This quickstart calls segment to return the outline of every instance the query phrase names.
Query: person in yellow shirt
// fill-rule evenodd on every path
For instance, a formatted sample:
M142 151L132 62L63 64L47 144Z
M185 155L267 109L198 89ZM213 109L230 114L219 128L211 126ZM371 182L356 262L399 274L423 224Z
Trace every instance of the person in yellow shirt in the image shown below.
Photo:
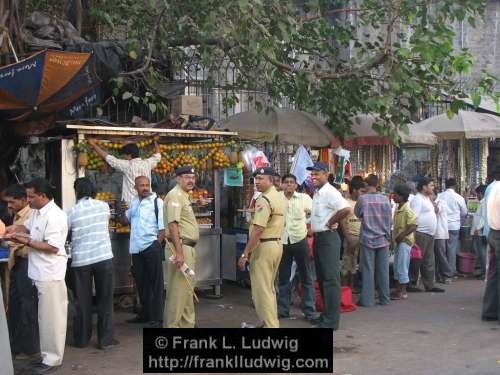
M194 167L186 166L176 169L176 177L177 185L167 194L164 211L164 221L166 225L167 241L165 252L167 263L167 283L166 300L163 323L165 328L194 328L195 324L194 295L194 288L196 281L194 275L190 275L182 270L185 265L195 273L195 247L199 237L199 229L190 200L189 193L194 187L196 179ZM173 256L172 260L168 259Z
M390 296L392 300L408 299L406 287L409 282L409 277L408 273L410 264L410 254L411 248L415 243L415 238L414 234L417 227L417 218L409 205L408 200L410 193L410 188L405 185L397 185L394 189L394 200L398 205L394 217L393 247L395 248L394 263L394 278L397 283L397 291Z
M282 239L283 245L283 253L279 267L278 278L278 314L279 318L286 318L290 317L289 311L290 309L291 285L290 279L292 266L292 261L296 262L303 290L302 297L301 307L306 319L313 323L318 318L315 308L315 300L313 284L313 266L312 259L310 255L309 246L307 239L307 226L312 208L312 199L308 194L296 192L297 184L296 177L292 174L285 174L282 179L283 193L286 199L287 209L285 228Z
M286 213L285 198L276 189L273 185L273 178L275 171L269 167L257 169L254 175L256 187L262 194L257 198L254 213L249 231L249 239L238 262L238 267L243 271L250 258L250 274L252 297L258 317L263 323L265 328L279 328L275 285L275 281L283 250L282 239Z

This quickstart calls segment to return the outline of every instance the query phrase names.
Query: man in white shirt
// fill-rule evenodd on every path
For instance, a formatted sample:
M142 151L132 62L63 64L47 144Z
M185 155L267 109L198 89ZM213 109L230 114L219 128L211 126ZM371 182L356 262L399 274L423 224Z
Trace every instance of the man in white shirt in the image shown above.
M467 215L468 211L463 197L456 192L457 186L456 178L450 178L445 181L446 190L438 195L438 198L446 203L447 207L448 226L449 238L447 241L447 253L448 263L451 267L451 271L455 274L457 273L456 264L457 253L460 249L460 233L461 219Z
M472 244L476 258L476 264L479 265L479 274L476 276L480 279L484 279L486 273L487 251L487 237L483 235L484 221L485 201L484 196L487 185L479 185L475 190L479 202L475 214L474 212L471 228Z
M482 316L482 320L489 321L500 321L500 182L500 164L494 169L494 175L496 182L492 183L488 188L486 199L486 213L487 223L489 227L488 240L491 250L491 255L486 278L487 282L483 300Z
M417 288L418 277L420 272L426 292L444 292L444 290L434 286L435 266L434 243L434 237L437 226L437 208L430 198L431 195L434 191L434 182L430 179L426 177L422 177L418 182L417 187L418 193L410 203L410 207L417 217L417 229L415 235L415 242L421 248L423 255L423 259L416 268L415 261L410 261L410 280L411 286L407 288L408 292L422 291Z
M137 196L137 193L135 189L135 179L140 176L144 176L151 180L151 170L161 161L161 152L156 139L155 137L155 153L150 157L146 159L139 158L139 150L136 144L131 143L126 145L121 148L120 152L123 157L123 159L116 158L115 156L109 154L97 144L97 140L93 139L89 139L88 142L101 157L113 168L123 173L122 194L122 200L126 202L129 206L131 203L133 198Z
M14 241L29 246L30 250L28 257L28 277L33 280L38 292L38 314L41 358L41 362L34 364L33 374L45 374L56 370L61 364L63 359L66 335L68 302L65 278L67 263L67 256L64 247L68 231L67 216L55 203L53 199L53 193L55 189L49 182L41 178L36 178L25 185L29 205L34 211L31 217L23 226L17 225L8 228L9 238Z
M313 166L307 168L311 173L312 181L316 190L313 199L313 204L311 218L311 227L314 238L314 257L316 272L324 304L324 309L317 323L317 327L338 329L340 317L340 304L341 300L340 289L340 238L337 231L339 222L347 216L351 210L349 203L343 198L340 192L328 183L328 167L324 163L316 162Z

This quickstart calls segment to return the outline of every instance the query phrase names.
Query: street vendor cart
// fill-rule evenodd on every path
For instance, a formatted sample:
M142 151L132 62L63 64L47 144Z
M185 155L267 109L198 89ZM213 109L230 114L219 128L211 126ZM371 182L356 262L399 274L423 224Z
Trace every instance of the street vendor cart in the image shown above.
M235 142L231 139L237 134L232 132L150 128L110 127L105 126L73 125L67 124L66 129L76 132L76 139L66 141L66 147L75 151L72 162L75 167L75 173L68 173L62 176L62 186L69 190L75 177L89 177L95 182L98 190L97 198L108 202L112 215L110 226L113 252L115 257L115 294L127 293L133 289L133 280L130 274L131 258L128 251L129 239L129 227L120 225L119 216L121 200L121 176L110 169L106 162L85 145L88 138L96 138L100 146L106 149L108 153L117 155L121 147L127 143L137 143L141 157L148 157L154 153L153 136L158 136L162 157L160 162L152 172L152 190L163 196L175 185L174 169L183 165L193 165L197 171L197 186L191 194L191 199L200 229L200 239L196 247L197 281L197 288L213 288L215 295L219 295L221 282L220 239L221 234L220 221L220 170L230 165L226 153Z

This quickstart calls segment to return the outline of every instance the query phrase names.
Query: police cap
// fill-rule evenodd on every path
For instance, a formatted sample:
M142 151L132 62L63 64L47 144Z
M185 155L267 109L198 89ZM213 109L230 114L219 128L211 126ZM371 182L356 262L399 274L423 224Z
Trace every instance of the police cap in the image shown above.
M276 175L276 171L271 167L262 167L264 168L259 168L254 171L253 175L254 177L258 175L265 175L274 176Z
M321 162L315 162L313 166L307 167L306 169L310 171L328 171L328 166L325 164Z
M185 174L193 174L195 173L195 169L191 166L184 166L177 168L175 171L175 175L178 176Z

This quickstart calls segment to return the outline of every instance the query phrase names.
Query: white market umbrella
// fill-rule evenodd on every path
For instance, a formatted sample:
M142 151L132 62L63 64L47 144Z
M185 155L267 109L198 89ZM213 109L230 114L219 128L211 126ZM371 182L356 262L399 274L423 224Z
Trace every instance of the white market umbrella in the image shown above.
M389 140L388 137L378 134L372 127L374 123L378 120L377 115L371 114L361 114L353 117L351 128L353 135L348 136L346 139L346 144L368 145L385 144L389 144ZM400 137L401 143L406 144L416 144L433 145L437 143L437 137L430 132L423 129L416 124L409 124L408 127L409 130L407 134L401 130L397 131Z
M313 115L302 111L287 109L279 109L275 108L266 113L265 111L259 112L252 110L234 115L219 124L216 128L237 132L242 139L264 142L272 142L277 141L290 144L301 144L311 146L322 147L329 146L332 140L336 139L334 135L328 127L324 125L324 121Z
M500 138L500 117L494 115L483 113L468 111L460 111L450 119L446 114L443 114L426 119L416 124L424 131L436 134L439 138L446 139L458 139L465 138L469 139L486 138Z

